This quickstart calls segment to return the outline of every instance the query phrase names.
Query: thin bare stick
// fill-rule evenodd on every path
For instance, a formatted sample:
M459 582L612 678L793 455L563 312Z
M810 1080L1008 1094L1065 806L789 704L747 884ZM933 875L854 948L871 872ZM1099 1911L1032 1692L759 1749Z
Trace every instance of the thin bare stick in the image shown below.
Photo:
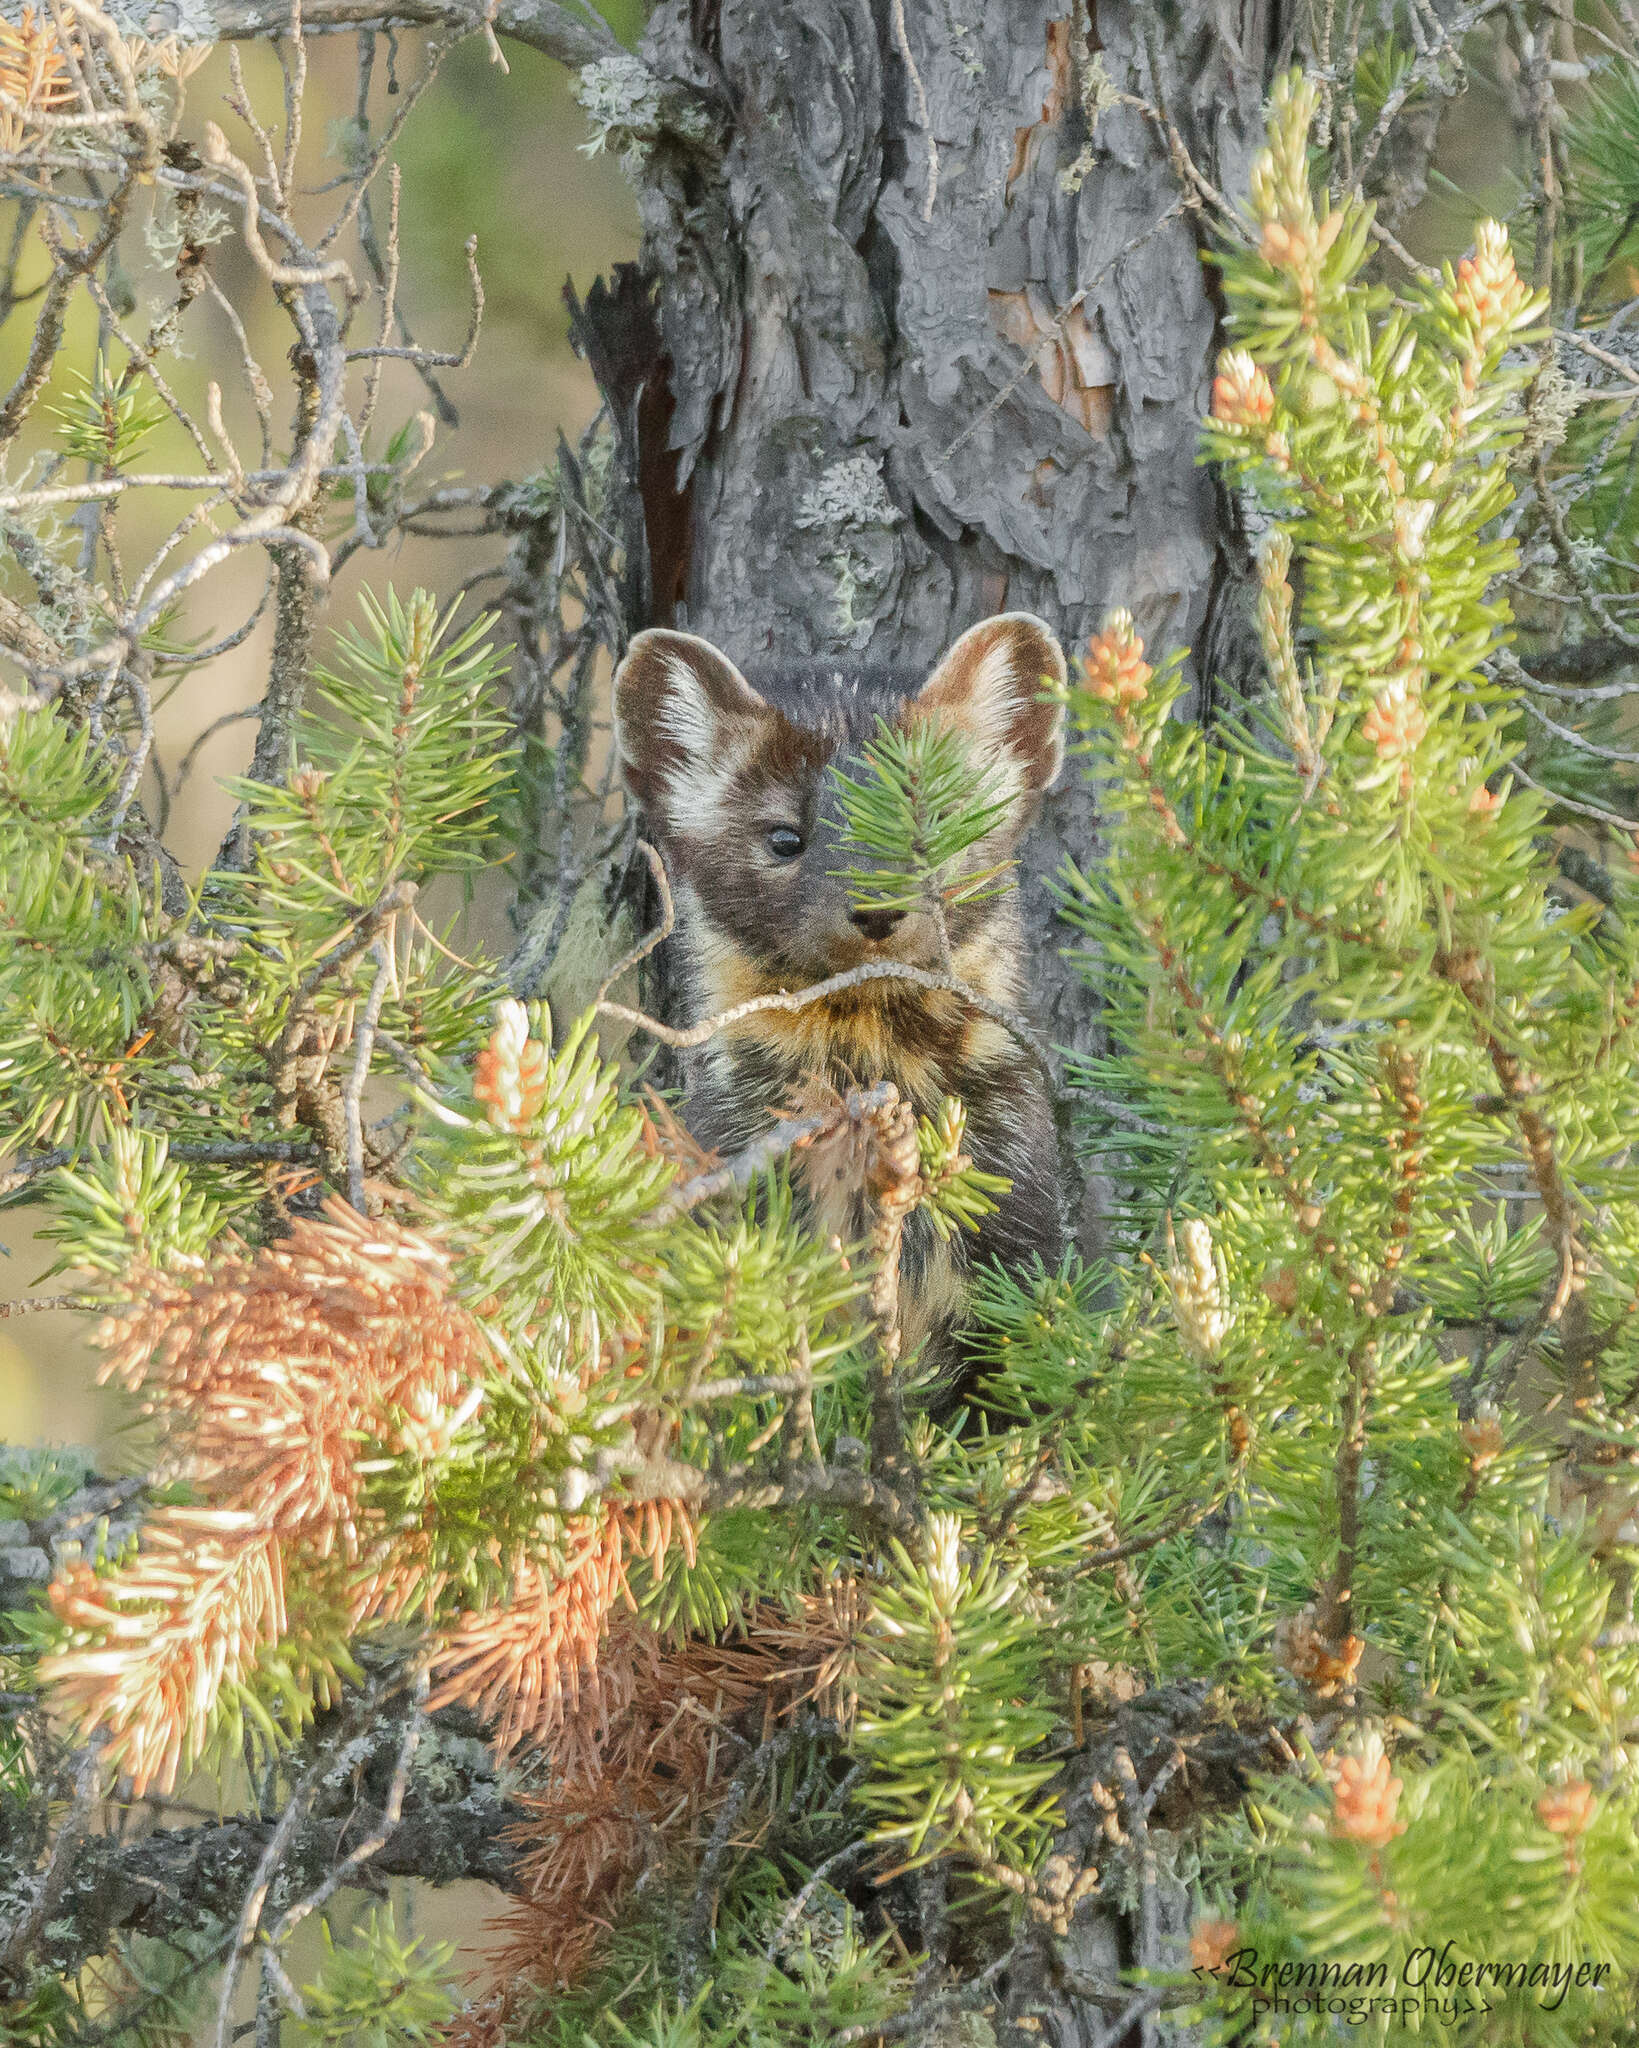
M302 1920L318 1909L388 1842L399 1826L411 1769L425 1724L425 1704L429 1687L425 1668L418 1671L414 1683L412 1712L406 1724L386 1804L377 1827L340 1861L315 1889L289 1907L269 1934L271 1946L280 1947Z
M348 361L364 360L376 363L386 360L404 360L420 368L449 367L463 370L470 367L477 348L486 300L477 260L477 238L470 235L463 246L467 264L471 302L468 333L459 351L438 350L416 344L390 345L380 342L346 352Z
M271 461L273 391L253 352L241 317L211 273L206 270L206 288L225 315L233 331L257 416L260 431L262 464L267 465Z
M71 1293L56 1294L0 1300L0 1319L26 1314L64 1310L99 1312L102 1305L93 1298Z
M366 1214L364 1182L364 1154L361 1097L368 1076L381 1010L392 974L392 964L379 940L371 952L379 965L354 1035L355 1047L353 1063L341 1095L345 1119L349 1199L357 1213Z
M1555 329L1554 339L1575 348L1614 371L1632 385L1639 386L1639 371L1622 358L1599 346L1587 335L1569 329Z
M612 987L653 953L672 933L675 923L675 908L664 863L657 850L648 842L640 838L634 843L648 865L660 899L661 919L659 926L625 954L606 975L596 991L594 1002L601 1006Z
M688 1027L671 1027L643 1012L607 1000L603 991L671 932L675 911L661 856L647 842L639 841L661 894L662 923L659 931L605 980L595 1001L596 1010L681 1050L694 1048L750 1016L768 1012L796 1013L831 996L881 980L899 980L929 991L952 994L1007 1030L1037 1059L1051 1080L1055 1072L1051 1052L1026 1020L953 976L895 961L869 961L796 991L779 991L752 998Z
M597 1005L598 1012L640 1029L664 1043L683 1050L697 1047L747 1018L764 1013L796 1013L836 995L880 981L900 981L930 992L951 994L1011 1033L1051 1076L1054 1064L1049 1049L1025 1020L957 978L897 961L868 961L797 991L778 991L750 999L688 1027L671 1027L641 1011L602 999Z
M498 32L540 50L573 69L593 61L623 54L618 39L601 21L581 19L556 0L500 0L489 14ZM401 24L441 27L474 25L471 7L446 0L305 0L304 17L309 33ZM282 29L289 19L289 0L220 0L211 17L221 39L259 39Z
M261 1855L240 1911L232 1947L222 1974L212 2048L231 2048L233 2005L244 1963L253 1948L269 1888L334 1759L326 1753L311 1766L293 1792Z
M244 202L242 226L246 246L254 262L271 284L290 287L313 286L336 282L352 287L350 267L339 258L312 265L290 265L275 260L262 237L260 226L261 209L254 176L247 165L231 150L220 127L212 121L206 124L201 153L205 161L228 176L238 186Z
M168 1146L168 1157L183 1163L226 1165L305 1162L315 1157L315 1149L310 1143L288 1139L266 1140L224 1140L212 1143L174 1143ZM43 1174L70 1164L80 1155L67 1147L40 1154L9 1167L0 1168L0 1200L9 1197Z
M645 1218L645 1223L661 1225L717 1196L744 1188L791 1151L802 1149L850 1121L860 1123L897 1103L899 1093L892 1083L880 1082L866 1090L849 1090L841 1108L799 1119L783 1118L721 1165L694 1177L676 1189Z

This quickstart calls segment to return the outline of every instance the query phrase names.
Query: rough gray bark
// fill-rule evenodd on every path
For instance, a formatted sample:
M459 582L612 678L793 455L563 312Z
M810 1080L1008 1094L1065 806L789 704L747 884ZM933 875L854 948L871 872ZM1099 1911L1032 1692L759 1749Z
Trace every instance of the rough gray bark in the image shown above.
M1278 0L1175 0L1168 6L1080 0L904 0L662 0L643 48L650 68L705 92L721 123L712 141L651 133L633 155L670 382L674 481L658 490L652 461L642 491L653 572L644 623L686 624L735 656L852 653L925 671L961 629L1002 608L1040 612L1073 648L1121 603L1155 645L1199 645L1220 605L1229 545L1212 480L1197 464L1198 426L1218 342L1203 223L1156 122L1133 105L1093 103L1126 92L1167 113L1200 170L1230 194L1242 189L1280 32ZM1023 881L1040 1019L1055 1043L1083 1052L1097 1042L1089 991L1067 961L1046 878L1097 848L1092 796L1070 776L1034 836Z
M117 1935L175 1937L218 1929L225 1904L242 1899L277 1823L277 1814L265 1819L250 1814L123 1838L97 1834L77 1854L41 1959L54 1971L70 1974L107 1949ZM482 1742L470 1736L437 1751L444 1796L429 1796L422 1785L412 1787L404 1818L368 1864L371 1881L403 1876L436 1886L476 1879L506 1890L518 1889L518 1856L507 1831L527 1815L498 1794ZM314 1888L349 1846L383 1825L382 1809L347 1787L297 1831L282 1863L275 1907ZM390 1766L390 1741L402 1731L391 1728L381 1746Z

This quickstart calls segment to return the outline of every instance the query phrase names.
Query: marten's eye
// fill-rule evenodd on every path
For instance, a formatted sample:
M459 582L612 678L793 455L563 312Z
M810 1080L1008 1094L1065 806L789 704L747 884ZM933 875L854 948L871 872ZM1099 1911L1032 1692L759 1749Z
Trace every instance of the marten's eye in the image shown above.
M778 860L787 861L795 859L804 849L804 840L800 831L788 825L776 825L767 832L767 843L770 851Z

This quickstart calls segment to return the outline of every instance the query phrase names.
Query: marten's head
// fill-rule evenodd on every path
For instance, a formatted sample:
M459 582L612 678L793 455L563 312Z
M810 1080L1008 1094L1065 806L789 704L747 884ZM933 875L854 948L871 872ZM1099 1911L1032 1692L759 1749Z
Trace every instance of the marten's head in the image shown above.
M937 935L928 914L858 910L837 871L867 864L857 851L842 848L843 820L832 769L860 778L868 772L858 757L881 717L905 727L930 718L958 729L1005 809L985 840L963 857L964 870L1005 864L1063 763L1062 706L1043 694L1066 679L1065 657L1051 630L1034 615L1011 614L986 620L962 635L925 681L831 659L774 666L753 685L716 647L688 634L653 629L635 637L615 677L616 732L627 787L643 807L676 887L690 949L716 1001L805 984L874 958L937 966ZM1012 929L1010 906L993 898L953 909L948 926L958 969L977 967L989 934Z

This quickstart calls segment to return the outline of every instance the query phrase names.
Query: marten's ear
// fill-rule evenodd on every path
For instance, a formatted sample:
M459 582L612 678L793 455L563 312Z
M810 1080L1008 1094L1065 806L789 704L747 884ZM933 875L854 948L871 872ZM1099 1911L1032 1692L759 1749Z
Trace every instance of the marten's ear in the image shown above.
M1042 692L1067 682L1066 660L1056 637L1042 619L1027 613L1012 613L987 619L964 633L945 655L915 700L917 709L932 712L970 737L981 763L1014 765L1023 791L1044 792L1057 778L1064 756L1063 704L1042 698Z
M687 829L698 816L710 816L721 768L740 751L729 743L734 730L769 715L769 707L725 656L702 638L670 630L650 629L635 635L614 677L615 735L626 785L661 830Z

